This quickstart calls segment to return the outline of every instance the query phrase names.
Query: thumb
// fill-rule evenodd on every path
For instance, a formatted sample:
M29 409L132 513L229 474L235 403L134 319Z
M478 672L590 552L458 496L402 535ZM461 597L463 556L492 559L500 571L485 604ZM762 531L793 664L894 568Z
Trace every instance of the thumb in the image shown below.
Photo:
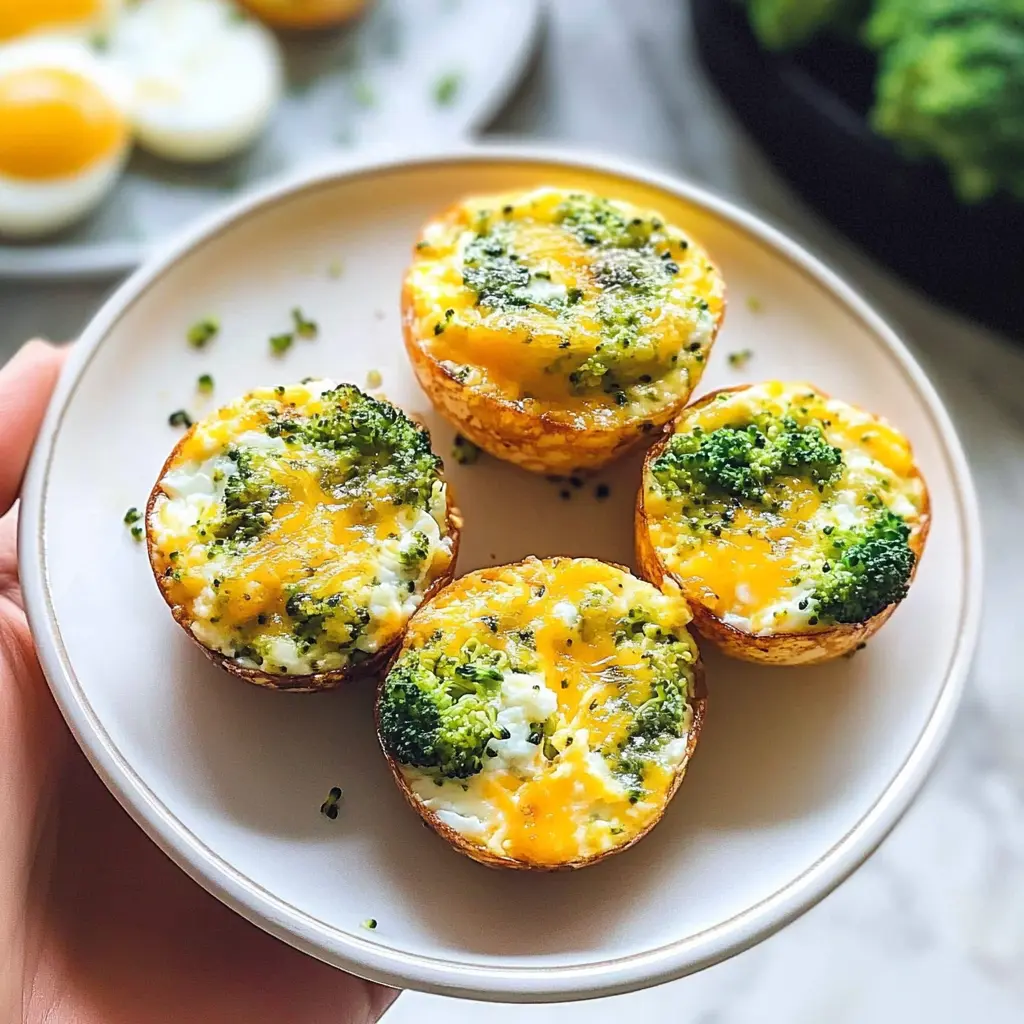
M5 515L17 499L26 466L65 356L64 351L43 341L31 341L20 349L0 373L0 516Z

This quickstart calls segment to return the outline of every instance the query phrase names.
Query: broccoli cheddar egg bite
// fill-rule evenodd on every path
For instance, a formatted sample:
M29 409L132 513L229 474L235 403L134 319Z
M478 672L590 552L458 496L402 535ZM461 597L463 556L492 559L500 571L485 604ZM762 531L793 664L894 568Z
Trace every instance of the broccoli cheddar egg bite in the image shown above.
M459 851L492 867L546 870L584 867L634 844L658 822L681 781L701 730L706 698L699 653L686 628L691 615L682 597L663 594L622 568L589 558L528 559L523 562L474 572L448 586L419 610L378 697L378 726L382 745L402 793L428 824Z
M418 380L435 405L464 435L491 454L537 472L556 473L597 468L637 444L681 409L699 380L724 313L724 283L702 246L657 212L586 192L540 187L532 191L468 198L425 226L403 286L405 342Z
M691 602L696 629L731 655L760 663L794 664L825 661L853 650L883 625L910 587L929 529L929 495L906 439L884 420L826 395L806 383L771 382L714 392L684 412L648 454L638 501L636 528L637 556L643 574L658 586L672 580Z
M255 390L194 425L171 453L149 500L146 523L150 561L160 589L181 628L223 669L256 684L295 691L324 690L383 666L400 640L410 617L423 600L453 577L461 521L447 490L441 460L431 452L429 435L389 403L369 397L352 385L312 380L298 385Z

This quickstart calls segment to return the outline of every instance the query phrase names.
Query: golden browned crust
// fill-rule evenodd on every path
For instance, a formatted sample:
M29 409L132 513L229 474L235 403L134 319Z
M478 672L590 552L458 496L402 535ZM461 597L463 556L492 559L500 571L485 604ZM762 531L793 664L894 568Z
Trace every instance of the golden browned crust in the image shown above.
M302 675L275 674L243 666L220 652L209 649L191 632L192 620L184 607L174 603L164 573L167 565L160 557L152 534L151 521L156 502L162 493L160 484L180 453L184 445L195 429L194 425L181 438L165 461L150 493L145 512L147 550L151 569L161 594L170 609L174 619L194 644L216 665L231 675L257 686L295 693L311 693L334 689L350 681L376 675L381 671L400 644L405 632L405 627L397 631L392 639L364 662L332 671ZM447 533L452 539L452 557L445 571L433 582L424 595L424 603L454 579L463 522L461 513L454 503L450 484L447 489Z
M661 437L649 450L645 458L641 483L637 496L634 533L638 572L659 588L669 581L678 586L690 604L694 626L700 635L713 643L727 655L743 660L769 665L809 665L829 661L854 651L882 627L898 606L894 603L864 623L843 623L813 632L800 633L786 632L757 635L725 623L704 604L687 593L683 581L666 566L655 549L650 536L648 516L644 505L646 486L652 463L662 452L674 432L675 424L669 424ZM930 499L924 479L915 465L914 473L921 478L924 494L918 529L911 536L909 544L916 557L910 583L913 583L930 527ZM680 418L685 418L715 399L718 394L743 390L752 385L744 384L720 389L707 395L684 411Z
M487 867L501 869L548 872L575 870L593 865L609 857L629 849L650 833L662 819L667 808L682 782L697 745L706 715L707 691L704 668L699 654L693 666L694 697L690 701L693 714L685 755L678 766L660 812L642 829L618 846L591 856L557 864L537 863L529 860L504 857L474 843L445 823L419 800L410 788L397 761L388 750L380 733L380 701L387 677L382 675L375 704L375 720L379 742L394 779L404 799L420 816L427 825L458 852ZM479 570L459 579L475 578L495 578L498 572L510 566L506 565ZM403 644L395 653L392 665L409 646L408 635ZM607 563L629 573L628 568L612 562ZM530 562L529 558L510 564L514 566ZM567 558L556 558L549 561L571 561Z
M561 474L594 471L653 439L656 430L681 412L703 373L691 377L688 388L674 402L647 415L634 417L609 427L581 421L581 417L567 410L549 409L539 413L527 410L527 403L512 400L487 389L462 383L429 352L428 339L418 335L412 290L407 276L402 289L402 314L404 343L417 380L437 410L467 438L490 455L539 474ZM723 291L722 305L701 368L705 368L725 315L726 299Z

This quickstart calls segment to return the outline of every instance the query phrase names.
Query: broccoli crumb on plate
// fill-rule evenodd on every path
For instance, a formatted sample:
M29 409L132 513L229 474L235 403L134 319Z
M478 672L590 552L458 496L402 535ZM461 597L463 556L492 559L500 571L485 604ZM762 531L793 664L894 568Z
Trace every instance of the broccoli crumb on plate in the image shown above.
M478 460L481 452L480 448L461 434L456 434L453 441L452 452L452 457L458 464L467 465L475 464Z
M203 348L220 333L220 320L215 317L206 317L193 324L187 332L187 340L190 346L197 349Z

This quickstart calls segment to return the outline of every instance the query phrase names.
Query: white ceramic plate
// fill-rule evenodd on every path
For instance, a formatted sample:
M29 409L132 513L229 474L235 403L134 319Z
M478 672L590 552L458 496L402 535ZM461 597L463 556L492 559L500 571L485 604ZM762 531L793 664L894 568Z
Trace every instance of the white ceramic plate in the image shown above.
M452 143L488 125L521 79L539 34L543 0L373 0L366 14L341 31L281 35L289 88L266 133L250 151L221 163L197 167L177 165L137 152L120 184L99 210L85 222L55 239L32 244L0 243L0 278L63 278L109 276L132 270L153 248L183 225L268 180L326 159L337 160L400 145L406 153L412 148ZM437 86L451 75L455 88L450 97L438 102Z
M22 564L30 617L56 699L98 772L143 828L196 880L255 923L329 963L390 984L484 999L553 1000L610 994L664 981L707 966L760 940L815 903L870 854L903 812L930 768L956 709L978 626L981 560L975 500L961 449L937 396L902 344L860 299L801 249L751 216L691 186L608 162L503 148L335 171L263 192L190 233L124 285L86 331L60 384L27 480L22 517ZM910 434L930 486L935 520L917 583L886 629L857 657L815 669L766 670L709 656L710 715L688 778L658 828L633 851L582 872L544 876L489 871L453 853L402 803L373 738L370 684L311 699L258 690L221 675L184 638L158 595L144 554L121 523L125 507L142 504L177 433L166 424L168 411L194 402L196 375L211 372L222 400L253 387L320 374L363 383L369 370L381 370L387 395L432 422L437 450L448 455L453 432L433 415L406 365L400 340L398 287L417 229L427 216L467 192L537 185L575 183L659 207L703 239L722 266L730 291L730 310L703 388L740 382L725 353L746 346L755 353L743 376L803 378L892 418ZM449 470L466 517L461 571L536 554L588 554L630 563L635 458L606 472L612 498L598 503L590 485L565 502L554 485L490 460ZM266 338L284 328L295 304L321 323L322 336L275 361ZM185 328L206 313L222 317L224 334L203 353L186 347ZM335 822L318 812L332 785L345 787L344 810ZM359 927L371 915L380 922L373 934Z

